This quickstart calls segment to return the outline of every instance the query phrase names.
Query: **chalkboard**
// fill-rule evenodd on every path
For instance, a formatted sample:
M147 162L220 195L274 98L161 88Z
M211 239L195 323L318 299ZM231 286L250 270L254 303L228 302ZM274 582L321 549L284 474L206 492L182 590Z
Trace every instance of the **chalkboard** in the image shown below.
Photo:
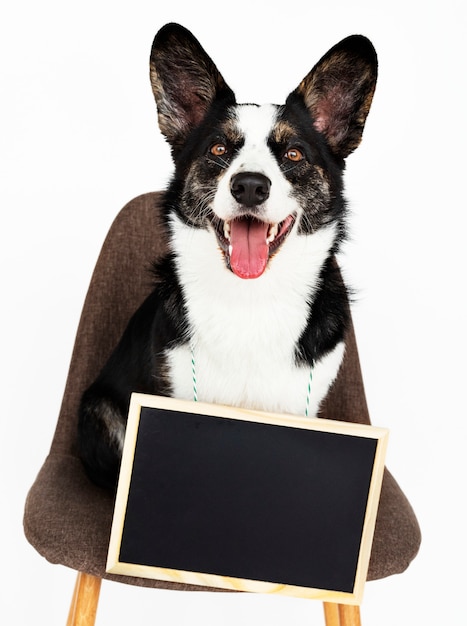
M229 589L267 593L280 593L348 604L360 604L367 572L383 472L388 433L386 429L334 421L273 414L133 393L131 401L107 564L107 572Z

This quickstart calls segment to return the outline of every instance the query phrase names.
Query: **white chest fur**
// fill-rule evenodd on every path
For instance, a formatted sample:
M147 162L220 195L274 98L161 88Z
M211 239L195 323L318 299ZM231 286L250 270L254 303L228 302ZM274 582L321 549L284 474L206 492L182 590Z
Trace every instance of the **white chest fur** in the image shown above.
M188 346L177 347L166 352L174 398L193 399L192 355L194 359L198 400L255 409L304 415L307 404L307 391L310 378L310 368L295 364L295 348L307 321L308 311L307 300L317 287L319 272L334 235L333 228L324 229L309 237L289 236L280 253L270 261L270 266L262 276L254 280L242 280L227 270L212 233L202 230L193 230L174 220L173 227L176 232L175 245L178 261L178 270L188 305L189 320L193 331L193 356ZM315 364L312 374L309 415L314 416L338 370L344 350L343 344L339 344L333 351Z

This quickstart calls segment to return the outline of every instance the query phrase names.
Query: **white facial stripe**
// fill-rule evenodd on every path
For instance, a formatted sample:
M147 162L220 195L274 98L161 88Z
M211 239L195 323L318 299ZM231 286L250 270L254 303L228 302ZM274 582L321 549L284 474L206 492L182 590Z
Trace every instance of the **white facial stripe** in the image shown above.
M239 129L245 140L244 145L232 164L233 169L237 171L251 171L263 173L268 176L268 170L274 169L273 166L277 168L277 164L268 147L267 142L272 129L276 121L277 112L273 105L264 105L260 107L249 105L244 105L238 108L237 116Z
M283 221L288 215L299 211L299 206L292 196L290 184L282 173L277 162L268 146L268 139L276 122L277 110L274 105L238 105L236 112L236 122L238 129L244 140L244 144L225 172L220 181L213 203L213 210L223 221L234 219L238 207L230 191L230 181L234 175L240 172L252 172L264 174L271 182L270 195L266 202L262 205L263 213L260 218L272 224Z

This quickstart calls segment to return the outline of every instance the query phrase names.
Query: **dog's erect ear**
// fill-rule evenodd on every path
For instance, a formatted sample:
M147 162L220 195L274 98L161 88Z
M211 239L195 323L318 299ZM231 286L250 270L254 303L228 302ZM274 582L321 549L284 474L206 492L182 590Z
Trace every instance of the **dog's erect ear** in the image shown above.
M335 155L345 159L360 143L366 118L370 108L377 80L377 57L374 47L367 38L359 35L353 35L343 40L331 49L315 66L289 98L298 96L302 97L312 117L314 127L326 137L328 144Z
M150 78L158 110L159 125L162 132L175 149L182 143L190 131L200 123L213 103L216 99L236 101L234 95L210 58L193 35L185 28L177 24L167 24L157 33L152 46L150 62Z

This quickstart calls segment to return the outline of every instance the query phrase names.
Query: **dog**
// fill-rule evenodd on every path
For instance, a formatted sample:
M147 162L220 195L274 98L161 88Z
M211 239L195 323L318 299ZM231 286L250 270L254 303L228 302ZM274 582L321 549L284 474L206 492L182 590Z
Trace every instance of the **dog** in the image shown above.
M198 400L272 412L314 416L337 375L345 350L345 333L349 320L347 292L334 259L346 234L346 204L343 191L344 160L359 145L377 81L377 57L372 43L362 35L352 35L330 49L281 105L238 104L230 87L196 38L181 25L167 24L157 33L151 49L150 76L157 107L159 127L171 147L175 171L164 196L163 216L169 232L169 253L157 264L155 288L131 319L124 334L96 380L83 394L79 417L80 454L88 475L98 485L115 490L120 465L130 394L138 392Z

